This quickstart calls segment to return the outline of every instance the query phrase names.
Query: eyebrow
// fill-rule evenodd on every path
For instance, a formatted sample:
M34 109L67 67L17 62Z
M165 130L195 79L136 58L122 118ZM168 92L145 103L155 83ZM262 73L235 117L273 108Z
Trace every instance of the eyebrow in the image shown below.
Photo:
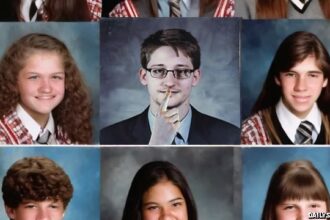
M183 200L183 201L185 200L181 197L177 197L179 198L175 198L167 202L171 203L179 200ZM142 205L145 206L146 206L154 204L159 204L156 202L147 202Z
M303 73L312 73L319 74L323 74L323 71L317 70L311 70ZM289 71L284 71L281 73L287 73L289 72L300 73L294 70L287 70Z

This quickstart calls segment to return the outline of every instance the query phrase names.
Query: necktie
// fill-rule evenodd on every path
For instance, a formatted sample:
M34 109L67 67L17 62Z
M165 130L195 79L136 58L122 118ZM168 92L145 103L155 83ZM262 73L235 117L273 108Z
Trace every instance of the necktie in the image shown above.
M183 138L181 134L179 133L178 132L172 142L172 145L184 145L185 143Z
M32 19L37 12L38 9L36 4L36 0L32 0L30 8L29 13L30 20L32 20Z
M313 124L308 121L302 121L297 129L296 138L296 144L312 144L312 136Z
M44 133L40 133L36 141L37 143L42 144L47 144L50 134L50 133L47 129Z
M180 6L180 0L169 0L170 12L170 17L181 17Z

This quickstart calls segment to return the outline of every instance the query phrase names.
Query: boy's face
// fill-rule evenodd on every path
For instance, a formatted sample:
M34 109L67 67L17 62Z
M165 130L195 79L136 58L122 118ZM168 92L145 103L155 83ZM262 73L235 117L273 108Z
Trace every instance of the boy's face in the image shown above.
M166 77L162 79L152 77L150 73L144 69L140 69L140 81L142 84L147 86L150 97L150 105L152 110L157 110L163 101L165 97L167 89L171 91L171 96L168 104L168 108L176 108L180 107L184 108L188 108L190 102L189 100L192 87L198 84L200 77L200 71L196 70L192 73L190 77L185 79L179 79L175 78L172 71L168 72ZM186 56L179 50L177 55L172 47L166 46L162 46L155 50L151 55L149 63L147 65L147 69L165 69L170 70L181 69L194 70L192 63L191 58Z
M6 212L9 218L13 220L62 220L64 217L64 209L63 202L59 200L55 202L56 201L51 200L39 201L26 201L22 203L16 208L11 208L6 206Z
M46 120L47 121L49 114L63 99L65 90L65 72L61 57L56 52L36 51L26 59L24 68L18 73L18 78L17 83L20 96L20 103L25 110L38 122Z
M289 110L295 115L300 118L305 118L308 114L317 100L320 95L323 88L327 86L328 80L324 78L323 72L317 67L315 57L313 56L308 56L307 58L290 69L290 71L280 73L279 77L275 77L276 84L280 86L282 91L282 98L284 103Z

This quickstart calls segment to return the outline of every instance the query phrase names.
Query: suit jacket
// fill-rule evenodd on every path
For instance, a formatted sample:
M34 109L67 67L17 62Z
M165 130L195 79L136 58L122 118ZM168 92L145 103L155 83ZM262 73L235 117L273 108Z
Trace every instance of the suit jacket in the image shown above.
M240 143L240 131L238 128L231 124L216 118L201 113L192 107L192 119L188 139L188 144L199 145L231 145ZM140 114L133 117L109 126L102 129L100 133L100 143L110 145L119 145L123 144L128 145L147 145L151 136L151 131L148 120L148 108Z
M156 0L124 0L115 6L115 8L109 13L109 17L158 17L157 12L158 14L158 8ZM203 16L208 17L233 17L234 13L234 0L218 0L218 4L217 4L216 8L210 6L206 7ZM196 6L195 5L197 0L191 0L192 7Z

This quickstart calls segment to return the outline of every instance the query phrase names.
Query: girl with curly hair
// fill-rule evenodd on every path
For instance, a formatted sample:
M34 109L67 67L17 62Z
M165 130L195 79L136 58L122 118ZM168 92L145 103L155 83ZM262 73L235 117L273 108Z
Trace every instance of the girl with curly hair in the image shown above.
M87 89L84 83L79 70L74 60L65 44L59 40L51 36L44 34L33 33L25 36L16 41L9 47L0 61L0 144L87 144L91 143L92 136L91 117L91 104Z

